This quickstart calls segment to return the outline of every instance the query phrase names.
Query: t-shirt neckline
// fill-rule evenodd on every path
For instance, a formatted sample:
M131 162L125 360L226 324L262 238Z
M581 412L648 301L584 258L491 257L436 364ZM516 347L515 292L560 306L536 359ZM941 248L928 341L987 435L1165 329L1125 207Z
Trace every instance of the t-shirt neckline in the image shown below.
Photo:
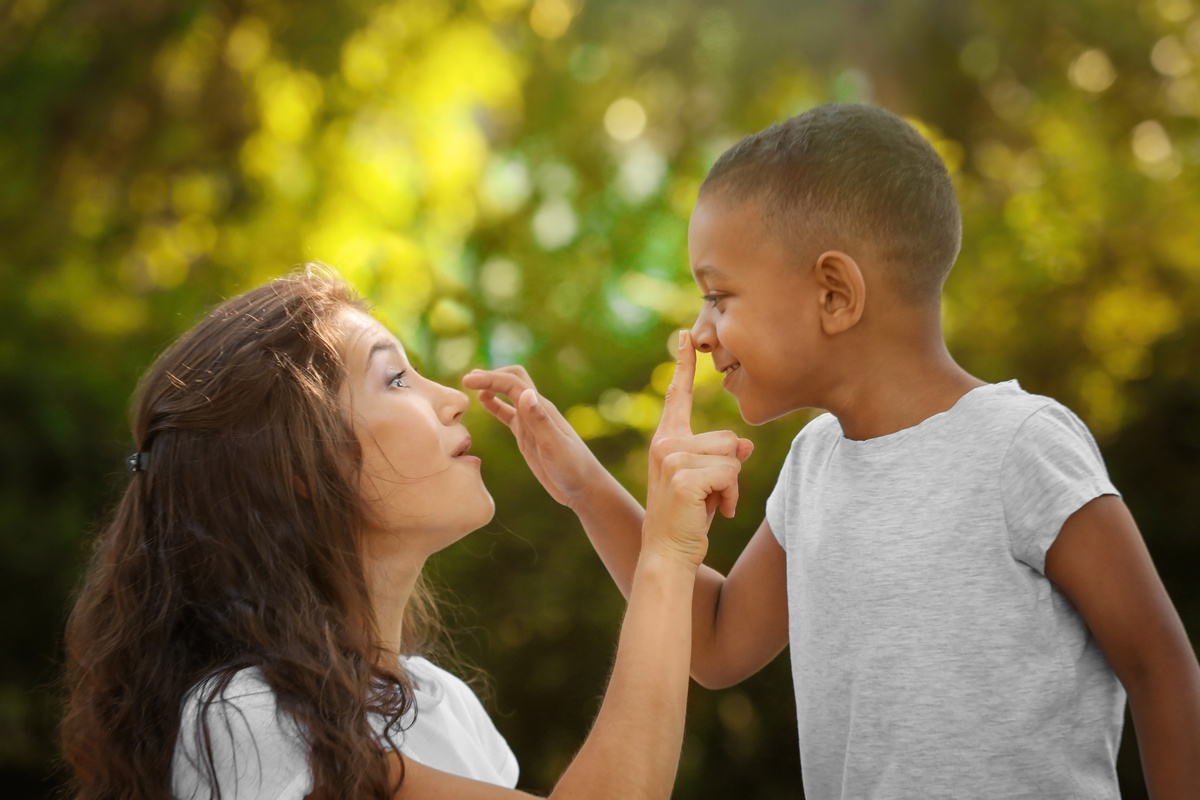
M1004 388L1020 390L1019 382L1015 379L998 383L986 383L968 390L947 410L933 414L914 425L888 434L863 440L849 439L843 432L837 442L839 448L847 456L875 455L895 448L915 438L923 438L932 434L962 414L981 398Z

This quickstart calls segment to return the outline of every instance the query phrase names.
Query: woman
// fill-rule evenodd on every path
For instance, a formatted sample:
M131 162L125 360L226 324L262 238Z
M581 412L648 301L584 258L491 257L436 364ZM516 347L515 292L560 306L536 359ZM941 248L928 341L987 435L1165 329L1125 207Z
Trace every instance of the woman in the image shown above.
M248 292L221 305L159 358L142 380L132 427L138 451L130 458L131 481L111 523L100 537L67 630L69 702L61 730L77 798L502 798L515 796L516 762L472 693L457 679L417 656L431 630L430 608L419 579L426 557L488 522L494 510L461 420L468 398L415 373L400 342L371 316L343 283L308 270ZM670 462L649 501L645 538L610 684L594 728L551 796L668 798L681 743L689 658L691 594L715 500L736 493L737 458L698 455ZM546 414L533 392L521 398L521 414Z

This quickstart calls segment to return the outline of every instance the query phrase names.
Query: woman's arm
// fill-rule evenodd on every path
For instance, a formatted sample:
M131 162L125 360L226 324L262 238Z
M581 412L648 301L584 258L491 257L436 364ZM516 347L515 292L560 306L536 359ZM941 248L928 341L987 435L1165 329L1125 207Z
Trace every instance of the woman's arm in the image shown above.
M628 599L642 543L641 533L645 514L640 504L607 472L551 402L540 397L528 373L520 366L474 371L463 378L465 387L477 391L484 407L511 430L528 465L550 494L577 514L591 542L622 594ZM693 595L691 676L706 688L719 688L735 684L760 670L788 644L785 554L764 520L727 577L708 566L700 566ZM650 451L651 480L666 456L681 450L701 454L735 456L743 462L752 452L751 443L726 430L692 435L690 421L696 354L688 331L680 332L675 376L667 395L674 419L656 432ZM722 513L731 517L738 497L735 488L719 498ZM509 398L511 405L501 402L500 395Z
M651 477L647 510L641 529L640 551L633 574L613 672L593 729L550 797L577 800L669 798L676 773L683 735L692 637L692 598L698 569L707 550L707 533L718 504L735 496L741 462L735 455L680 452L667 453ZM450 797L466 800L519 797L520 793L440 773L407 760L407 773L397 797L411 800ZM669 393L659 431L677 434L685 430L690 409L690 393Z
M690 595L695 571L675 557L649 552L638 564L631 599L622 628L615 666L600 710L589 736L549 797L588 800L669 798L679 759L686 702L690 636ZM405 759L405 778L396 797L403 800L498 800L531 795L444 773Z

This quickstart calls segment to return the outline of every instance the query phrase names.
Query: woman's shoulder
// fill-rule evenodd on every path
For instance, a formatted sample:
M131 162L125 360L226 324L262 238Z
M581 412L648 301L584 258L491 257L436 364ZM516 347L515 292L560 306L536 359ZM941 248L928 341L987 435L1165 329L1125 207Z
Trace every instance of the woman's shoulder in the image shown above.
M247 668L230 675L211 676L195 684L184 698L181 708L179 733L172 763L172 796L178 798L205 797L214 779L224 794L274 800L302 799L312 787L302 733L297 723L279 709L275 693L257 668Z
M237 671L231 675L214 675L197 682L184 697L181 709L181 731L185 726L193 727L199 724L201 713L209 726L218 723L229 727L229 719L234 718L252 732L280 730L290 737L299 735L294 722L289 715L280 713L275 693L258 668L252 667Z
M408 756L428 766L462 776L510 787L515 786L519 773L516 759L504 738L497 729L476 693L458 676L418 655L401 658L401 665L414 684L416 712L400 736L399 749Z
M415 655L401 657L401 666L414 684L419 698L427 703L431 700L439 702L448 695L456 697L469 697L478 702L475 692L466 682L453 673L439 666L423 656Z

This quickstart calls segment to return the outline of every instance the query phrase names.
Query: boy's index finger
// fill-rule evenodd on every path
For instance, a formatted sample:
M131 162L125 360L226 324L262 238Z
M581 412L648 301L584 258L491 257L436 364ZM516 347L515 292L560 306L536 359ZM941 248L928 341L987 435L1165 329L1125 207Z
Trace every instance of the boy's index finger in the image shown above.
M464 388L480 391L488 391L498 394L502 394L513 400L520 396L526 389L533 388L528 383L513 373L496 370L472 370L463 377L462 381Z
M674 375L666 393L663 413L658 430L659 435L691 435L690 421L693 401L693 388L696 370L696 353L691 341L690 332L685 330L679 333L679 345Z

